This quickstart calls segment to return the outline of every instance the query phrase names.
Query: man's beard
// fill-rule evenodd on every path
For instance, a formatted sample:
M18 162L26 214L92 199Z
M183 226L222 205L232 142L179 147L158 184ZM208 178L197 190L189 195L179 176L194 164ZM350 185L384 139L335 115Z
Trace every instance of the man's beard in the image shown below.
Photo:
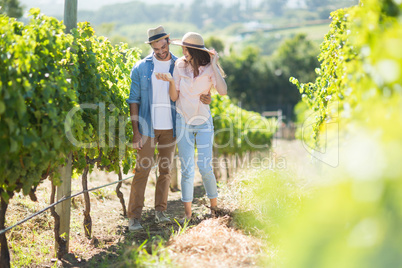
M157 58L160 60L164 60L168 57L169 53L168 51L165 55L165 53L160 54L156 54Z

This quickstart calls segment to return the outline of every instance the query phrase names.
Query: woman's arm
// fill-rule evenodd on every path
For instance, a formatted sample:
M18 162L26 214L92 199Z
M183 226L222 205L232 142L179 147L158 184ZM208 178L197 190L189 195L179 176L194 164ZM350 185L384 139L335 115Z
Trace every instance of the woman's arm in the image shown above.
M178 99L179 95L179 91L176 90L175 82L173 78L170 80L169 81L169 94L172 101L174 102Z
M169 74L171 73L156 73L155 75L157 79L158 79L169 82L169 91L170 99L175 102L178 98L179 97L179 93L176 89L175 82L174 78Z
M226 95L227 93L227 85L220 71L219 72L218 61L218 57L219 59L218 53L214 50L211 51L215 54L211 55L211 64L216 81L216 89L220 95Z

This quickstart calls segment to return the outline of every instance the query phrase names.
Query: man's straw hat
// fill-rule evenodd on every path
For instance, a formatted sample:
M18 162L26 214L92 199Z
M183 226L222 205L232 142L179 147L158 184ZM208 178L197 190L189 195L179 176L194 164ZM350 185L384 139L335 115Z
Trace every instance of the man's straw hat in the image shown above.
M169 34L167 34L164 29L163 26L159 26L156 28L152 28L148 29L148 41L144 43L152 44L150 43L155 42L165 38L167 38L171 35Z
M205 47L203 38L202 37L200 34L193 32L187 32L183 37L181 41L179 40L175 40L171 41L171 44L176 45L202 50L212 54L214 53L212 52Z

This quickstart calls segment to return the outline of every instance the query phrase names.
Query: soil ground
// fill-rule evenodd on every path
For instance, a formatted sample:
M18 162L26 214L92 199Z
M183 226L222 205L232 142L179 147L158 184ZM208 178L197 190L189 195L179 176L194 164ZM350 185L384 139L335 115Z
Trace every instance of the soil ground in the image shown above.
M133 233L128 231L128 219L123 216L122 206L115 192L115 185L104 188L91 193L92 240L84 236L83 219L84 200L82 196L75 197L72 201L71 223L69 253L63 260L56 261L54 253L53 219L49 211L8 232L8 239L14 241L10 247L11 258L23 258L23 250L12 247L24 247L23 239L33 237L39 233L42 244L36 242L35 246L47 245L49 249L47 253L37 248L31 249L28 254L35 254L42 260L39 264L30 263L28 267L53 267L57 261L57 267L97 267L101 263L111 263L113 267L119 266L121 259L121 254L130 249L131 245L140 245L146 240L162 238L167 242L170 238L169 246L171 254L178 264L185 267L191 256L200 255L205 255L206 245L192 245L190 249L182 246L191 243L189 237L208 234L203 239L208 245L208 240L218 236L223 240L219 247L209 248L210 251L219 252L219 248L223 248L227 245L240 248L248 248L244 258L235 260L237 252L226 252L227 263L224 267L256 266L256 256L260 248L258 239L251 238L232 227L230 217L222 214L220 218L211 218L210 212L206 205L205 193L200 174L196 171L193 212L196 216L195 226L182 235L171 239L173 232L178 230L179 226L173 219L180 219L185 215L181 199L181 191L169 192L167 213L171 218L173 222L163 225L155 224L154 215L155 169L150 174L146 190L145 203L142 218L143 231ZM38 202L33 202L19 194L12 199L7 214L7 225L11 225L17 221L49 205L50 191L50 182L46 181L37 188ZM273 145L275 159L282 158L287 162L308 157L307 151L301 146L300 141L286 141L276 140ZM95 170L90 175L88 181L88 188L92 188L118 180L118 175ZM121 189L127 206L130 190L131 178L123 183ZM81 191L81 177L72 181L72 194ZM214 265L213 260L202 260L197 265L201 267L210 265ZM124 178L133 175L128 173ZM219 234L213 232L219 229ZM187 239L185 233L189 233ZM15 241L22 239L20 243Z

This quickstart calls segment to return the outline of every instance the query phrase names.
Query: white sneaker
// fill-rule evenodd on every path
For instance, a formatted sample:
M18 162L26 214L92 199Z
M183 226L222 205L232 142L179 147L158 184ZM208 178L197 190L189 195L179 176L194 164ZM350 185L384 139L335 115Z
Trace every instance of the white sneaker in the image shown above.
M128 225L129 231L138 231L143 229L142 225L140 223L139 219L134 218L130 218L129 221L129 227Z
M155 211L155 222L158 223L163 223L170 222L170 218L164 213L166 212L160 211Z

